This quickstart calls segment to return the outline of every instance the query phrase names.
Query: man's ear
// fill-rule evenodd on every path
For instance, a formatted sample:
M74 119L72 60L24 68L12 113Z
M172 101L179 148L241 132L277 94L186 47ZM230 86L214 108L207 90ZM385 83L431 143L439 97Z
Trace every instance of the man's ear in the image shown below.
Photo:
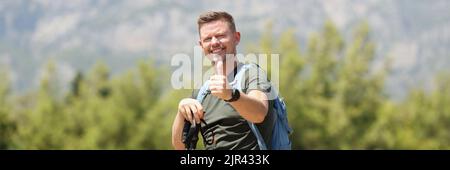
M239 44L240 40L240 32L235 32L234 36L235 36L236 41L236 45Z
M202 42L200 39L198 42L201 47L203 47Z

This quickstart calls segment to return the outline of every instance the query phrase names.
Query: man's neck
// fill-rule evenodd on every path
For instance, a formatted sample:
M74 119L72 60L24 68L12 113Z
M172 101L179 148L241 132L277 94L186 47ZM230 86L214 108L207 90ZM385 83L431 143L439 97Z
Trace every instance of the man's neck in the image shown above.
M233 72L238 65L238 61L237 61L235 56L227 56L227 57L223 62L223 70L222 70L224 74L228 76L229 75ZM215 64L212 60L212 64L214 68Z
M227 76L234 71L237 66L237 64L238 64L236 59L234 58L236 57L230 57L229 59L224 61L223 74L224 72L226 76L227 74Z

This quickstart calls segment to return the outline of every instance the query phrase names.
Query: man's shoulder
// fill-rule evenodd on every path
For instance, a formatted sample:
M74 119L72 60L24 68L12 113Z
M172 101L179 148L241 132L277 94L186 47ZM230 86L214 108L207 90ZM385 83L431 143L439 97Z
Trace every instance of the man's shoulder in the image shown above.
M200 90L201 89L194 89L196 88L192 89L191 98L196 99L198 94Z
M261 76L261 75L265 76L266 75L266 71L259 65L256 63L247 63L242 66L246 68L244 69L249 73L245 75L249 76L258 76L256 75Z

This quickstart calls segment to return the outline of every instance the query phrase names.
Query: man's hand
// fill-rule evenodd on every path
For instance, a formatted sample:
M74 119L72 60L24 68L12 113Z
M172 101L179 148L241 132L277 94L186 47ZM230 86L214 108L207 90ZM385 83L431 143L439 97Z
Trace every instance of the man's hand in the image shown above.
M217 97L223 100L228 100L232 98L232 91L228 82L226 75L224 74L223 65L223 61L217 58L214 59L215 67L215 75L211 76L210 80L209 89L210 90L212 95Z
M195 120L196 123L200 123L200 119L202 119L204 115L202 106L197 100L190 98L186 98L182 100L181 100L178 107L178 114L182 115L182 117L186 120L187 120L193 124L195 123L193 121Z

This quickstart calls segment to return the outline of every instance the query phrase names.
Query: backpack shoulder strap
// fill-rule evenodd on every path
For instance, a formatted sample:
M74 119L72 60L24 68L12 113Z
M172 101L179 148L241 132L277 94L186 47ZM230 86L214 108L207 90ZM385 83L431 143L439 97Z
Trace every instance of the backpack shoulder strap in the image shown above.
M246 72L251 66L250 64L244 64L238 71L235 76L235 78L233 82L232 81L231 86L241 91L242 91L243 87L242 89L242 81L245 81L244 77Z
M209 84L209 80L207 80L202 86L199 91L197 95L196 100L200 102L201 104L208 93Z
M264 139L261 134L260 132L254 123L252 123L249 121L247 121L252 131L257 139L257 142L260 150L268 150L268 149L265 143Z
M245 73L251 66L251 64L246 64L242 66L242 67L237 73L235 77L234 84L232 84L233 87L241 91L242 91L242 81L245 81L244 77ZM266 150L268 149L263 137L262 136L259 130L253 122L247 121L252 131L257 139L258 145L261 151L262 150Z

